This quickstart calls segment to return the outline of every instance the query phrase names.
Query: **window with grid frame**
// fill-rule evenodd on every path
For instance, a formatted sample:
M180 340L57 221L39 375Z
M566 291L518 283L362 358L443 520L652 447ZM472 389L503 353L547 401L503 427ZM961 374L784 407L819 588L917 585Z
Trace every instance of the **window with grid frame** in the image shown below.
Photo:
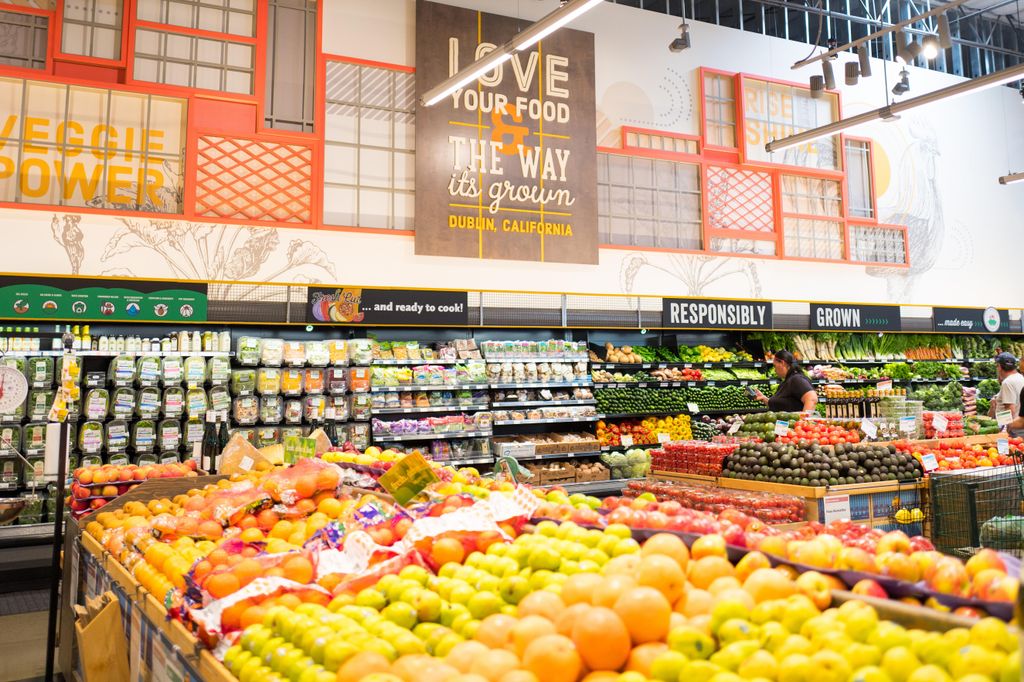
M325 113L324 194L323 219L326 224L406 230L413 229L415 155L414 148L415 76L410 72L330 60L326 66Z
M61 49L62 53L112 60L119 60L121 56L121 41L123 26L123 0L63 0L61 35Z
M254 95L255 46L249 41L231 39L236 36L241 39L255 36L256 8L254 0L139 0L136 13L138 21L151 22L135 27L135 50L132 75L135 80L246 95ZM198 36L175 31L175 26L206 31L221 35Z
M813 168L839 170L839 135L825 137L773 153L766 152L764 145L771 141L780 139L836 121L839 115L839 99L837 93L825 93L819 98L812 97L809 88L745 77L743 91L743 127L747 160Z
M0 78L0 106L22 113L17 125L0 132L0 151L14 172L0 181L0 201L182 214L186 107L184 99L31 80Z
M616 154L598 153L598 214L601 243L696 250L701 248L702 226L700 167L695 164Z
M705 144L721 147L736 148L736 110L734 77L712 73L704 73L704 110L706 134Z
M40 70L44 70L46 66L48 43L49 17L40 15L0 10L0 64L17 67Z
M270 128L310 133L314 131L314 83L316 72L316 0L270 0L268 4L267 35L268 42L265 91L264 124Z
M782 174L780 180L783 218L784 246L786 256L795 257L838 260L844 258L841 185L839 180Z
M905 265L907 261L906 244L905 245L906 234L904 230L896 226L880 225L863 225L850 223L849 228L850 250L850 259L854 261Z
M651 132L627 131L625 136L624 147L636 149L695 155L699 154L699 143L695 140L666 135L662 135Z
M850 217L865 218L874 218L873 184L872 169L871 143L865 140L845 139L845 164L847 183L848 209Z

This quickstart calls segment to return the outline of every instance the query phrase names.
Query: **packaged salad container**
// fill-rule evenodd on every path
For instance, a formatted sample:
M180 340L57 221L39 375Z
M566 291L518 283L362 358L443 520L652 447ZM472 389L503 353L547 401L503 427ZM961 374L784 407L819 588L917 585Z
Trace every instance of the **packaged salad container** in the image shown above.
M256 430L252 428L235 428L230 431L232 438L235 434L239 434L255 446L256 444Z
M185 395L185 401L186 411L189 416L197 415L203 417L209 408L208 397L206 391L201 388L189 388Z
M200 387L206 384L207 376L207 363L206 359L200 356L190 356L185 359L183 367L184 379L185 384L189 387Z
M284 407L284 419L286 423L293 424L301 423L302 421L303 411L302 400L286 400Z
M25 425L23 432L23 448L27 453L44 452L46 445L46 439L47 423L43 422L34 422Z
M103 458L99 451L88 453L82 453L81 458L81 466L89 466L100 465L104 463Z
M282 364L284 357L284 340L273 338L266 338L261 340L260 349L260 365L277 367Z
M132 445L136 452L144 452L151 451L155 448L156 438L156 425L153 420L145 419L141 419L132 425L131 439Z
M261 353L261 346L260 339L256 337L243 336L238 338L236 353L236 360L240 365L251 366L255 366L259 364Z
M339 421L347 421L349 418L350 407L348 397L344 395L328 396L326 405L327 417L330 418L330 410L333 410L333 419Z
M130 437L128 422L121 419L116 419L106 423L105 444L108 452L117 452L125 450L129 443L129 435Z
M7 453L20 452L22 449L22 428L18 425L5 425L0 428L0 452Z
M256 430L256 447L263 447L281 442L281 433L279 428L275 427L261 427Z
M87 419L94 420L101 420L107 417L109 409L109 392L103 388L95 388L89 390L85 396L84 413Z
M326 406L326 398L322 395L307 395L303 401L303 414L305 421L309 422L314 421L322 421L324 418L324 414Z
M349 364L366 366L371 364L373 360L373 342L369 339L351 339L348 343Z
M136 368L135 359L129 355L121 355L116 357L112 360L108 369L108 380L115 385L129 385L134 383L136 375Z
M262 367L257 370L256 388L256 392L262 395L270 394L275 395L281 393L281 382L282 370L277 367Z
M276 424L281 422L284 417L284 399L278 395L265 395L260 398L259 417L260 421L265 424Z
M165 386L181 384L184 376L183 363L181 356L172 355L164 358L161 365L162 377L162 381Z
M55 376L54 371L54 362L52 357L33 357L28 360L27 365L27 373L30 386L34 388L48 388L53 385Z
M207 374L212 385L219 385L226 384L230 381L231 369L230 359L218 356L209 358Z
M348 343L344 340L337 339L327 341L327 348L329 356L329 364L336 366L340 366L347 365L349 360L348 353Z
M295 437L301 437L305 435L305 430L303 427L293 426L280 427L279 431L282 443L285 438L294 436Z
M158 463L158 457L156 453L152 452L141 452L136 454L132 462L138 466L146 466Z
M102 387L106 385L107 377L106 372L87 372L85 375L84 384L86 388Z
M349 440L353 442L354 447L360 450L364 450L369 447L370 433L370 424L367 422L351 422L349 425Z
M52 389L34 389L29 392L28 399L28 415L29 419L38 420L47 419L48 415L56 394L56 391Z
M352 419L361 421L370 419L372 410L371 401L369 394L355 394L351 396L351 403L350 414Z
M43 456L27 457L27 461L23 465L24 486L35 487L46 485L45 476L45 459ZM33 514L26 514L24 509L18 518L19 524L32 523L39 523L39 513ZM39 504L41 509L41 501Z
M146 386L159 384L162 374L162 364L161 359L157 356L143 356L137 359L137 380L140 385Z
M184 408L184 390L178 386L173 386L165 389L163 396L163 413L165 417L179 417L183 414Z
M208 392L210 409L220 412L230 411L231 406L231 395L226 386L213 386Z
M254 394L256 386L256 371L252 369L237 369L232 371L231 380L231 392L237 396Z
M115 417L123 419L129 418L134 414L136 407L136 393L132 388L124 387L119 387L114 389L112 396L111 412Z
M107 460L109 464L121 466L129 464L130 460L126 450L120 450L122 451L110 452L108 454Z
M181 423L175 419L165 419L159 422L158 429L158 445L161 452L178 451L180 447L182 438L182 432Z
M237 423L247 425L256 423L259 418L259 399L254 396L240 396L235 398L233 405L233 420Z
M342 394L347 391L348 379L348 372L345 368L330 367L325 370L326 391L332 394Z
M286 341L284 344L284 363L293 366L299 366L304 365L306 361L305 346L304 342L298 341Z
M315 367L324 367L330 364L330 355L326 341L306 341L305 348L306 363Z
M138 390L137 395L136 413L140 418L153 419L159 416L161 405L161 392L157 387L151 386L146 386Z
M98 421L86 421L81 425L78 435L78 439L79 449L84 453L98 453L102 448L104 440L104 432L103 423Z
M187 453L191 453L194 444L202 442L205 426L203 419L197 416L191 416L185 422L182 436L183 444Z
M309 368L305 370L304 384L305 386L305 392L308 394L319 394L325 392L325 379L326 373L324 369L320 368Z
M15 489L19 487L21 483L22 477L23 462L18 457L3 457L0 461L0 488L5 489Z
M287 368L282 371L281 378L281 391L284 395L291 396L301 395L303 391L304 379L304 370L297 368Z

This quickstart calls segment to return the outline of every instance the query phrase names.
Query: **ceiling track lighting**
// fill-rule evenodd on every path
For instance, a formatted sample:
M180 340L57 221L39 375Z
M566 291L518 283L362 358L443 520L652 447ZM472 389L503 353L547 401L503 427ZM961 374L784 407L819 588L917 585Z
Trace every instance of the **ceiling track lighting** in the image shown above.
M907 48L908 44L907 36L903 30L900 30L895 33L893 37L895 48L895 58L898 63L905 64L909 61L909 56Z
M1014 173L1003 176L998 179L999 184L1003 185L1007 185L1015 183L1024 181L1024 172L1017 172L1019 173Z
M691 47L691 41L688 29L688 24L684 21L679 27L680 33L680 37L674 39L669 46L670 51L675 52L680 52Z
M1020 93L1022 100L1023 103L1024 101L1024 81L1022 81L1020 87Z
M865 78L872 76L870 57L868 46L867 44L861 44L857 49L860 75Z
M901 96L905 94L910 90L909 77L908 71L904 68L900 73L900 80L896 83L892 89L893 96Z
M562 2L558 8L517 34L509 41L490 52L423 94L420 99L420 104L430 107L509 60L514 54L532 46L602 2L604 0L568 0Z
M836 87L835 75L831 61L826 60L822 62L822 70L825 89L830 90L834 90Z
M820 99L823 95L825 88L824 76L814 75L810 77L810 93L812 98L816 99Z
M937 27L939 46L943 49L950 49L952 46L952 40L950 28L950 23L948 17L944 12L937 17Z
M845 65L845 81L846 85L851 86L855 85L858 83L860 75L860 71L858 63L854 62L847 62Z
M780 139L768 142L765 146L766 152L771 153L813 141L823 137L834 135L863 124L879 120L885 120L901 113L940 101L955 98L1020 80L1024 77L1024 62L981 77L964 81L874 110L865 112Z
M929 35L924 37L922 44L922 54L926 60L934 60L939 55L940 49L940 40L934 35Z

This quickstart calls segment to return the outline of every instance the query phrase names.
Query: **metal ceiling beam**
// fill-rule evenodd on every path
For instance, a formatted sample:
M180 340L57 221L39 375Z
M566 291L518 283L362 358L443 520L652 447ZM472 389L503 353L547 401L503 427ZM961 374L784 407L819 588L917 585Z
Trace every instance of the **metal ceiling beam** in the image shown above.
M1001 0L995 4L985 8L975 10L971 8L965 8L972 10L969 12L950 19L951 22L956 22L976 16L988 14L994 10L1012 4L1020 0Z

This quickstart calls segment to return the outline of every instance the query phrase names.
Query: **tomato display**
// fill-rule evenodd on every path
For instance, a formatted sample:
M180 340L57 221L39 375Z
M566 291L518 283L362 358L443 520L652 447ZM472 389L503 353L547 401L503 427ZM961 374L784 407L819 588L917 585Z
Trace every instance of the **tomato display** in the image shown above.
M861 433L848 422L839 423L817 420L799 420L791 427L786 435L780 435L776 437L775 442L782 443L808 443L822 445L834 445L842 443L858 443L861 439Z
M895 443L897 451L912 455L927 470L923 457L934 454L936 467L931 470L943 471L1009 465L1014 463L1015 457L1020 458L1024 453L1021 438L1008 438L1008 454L999 454L997 443L976 443L972 444L953 440L929 444L918 442L899 441Z

